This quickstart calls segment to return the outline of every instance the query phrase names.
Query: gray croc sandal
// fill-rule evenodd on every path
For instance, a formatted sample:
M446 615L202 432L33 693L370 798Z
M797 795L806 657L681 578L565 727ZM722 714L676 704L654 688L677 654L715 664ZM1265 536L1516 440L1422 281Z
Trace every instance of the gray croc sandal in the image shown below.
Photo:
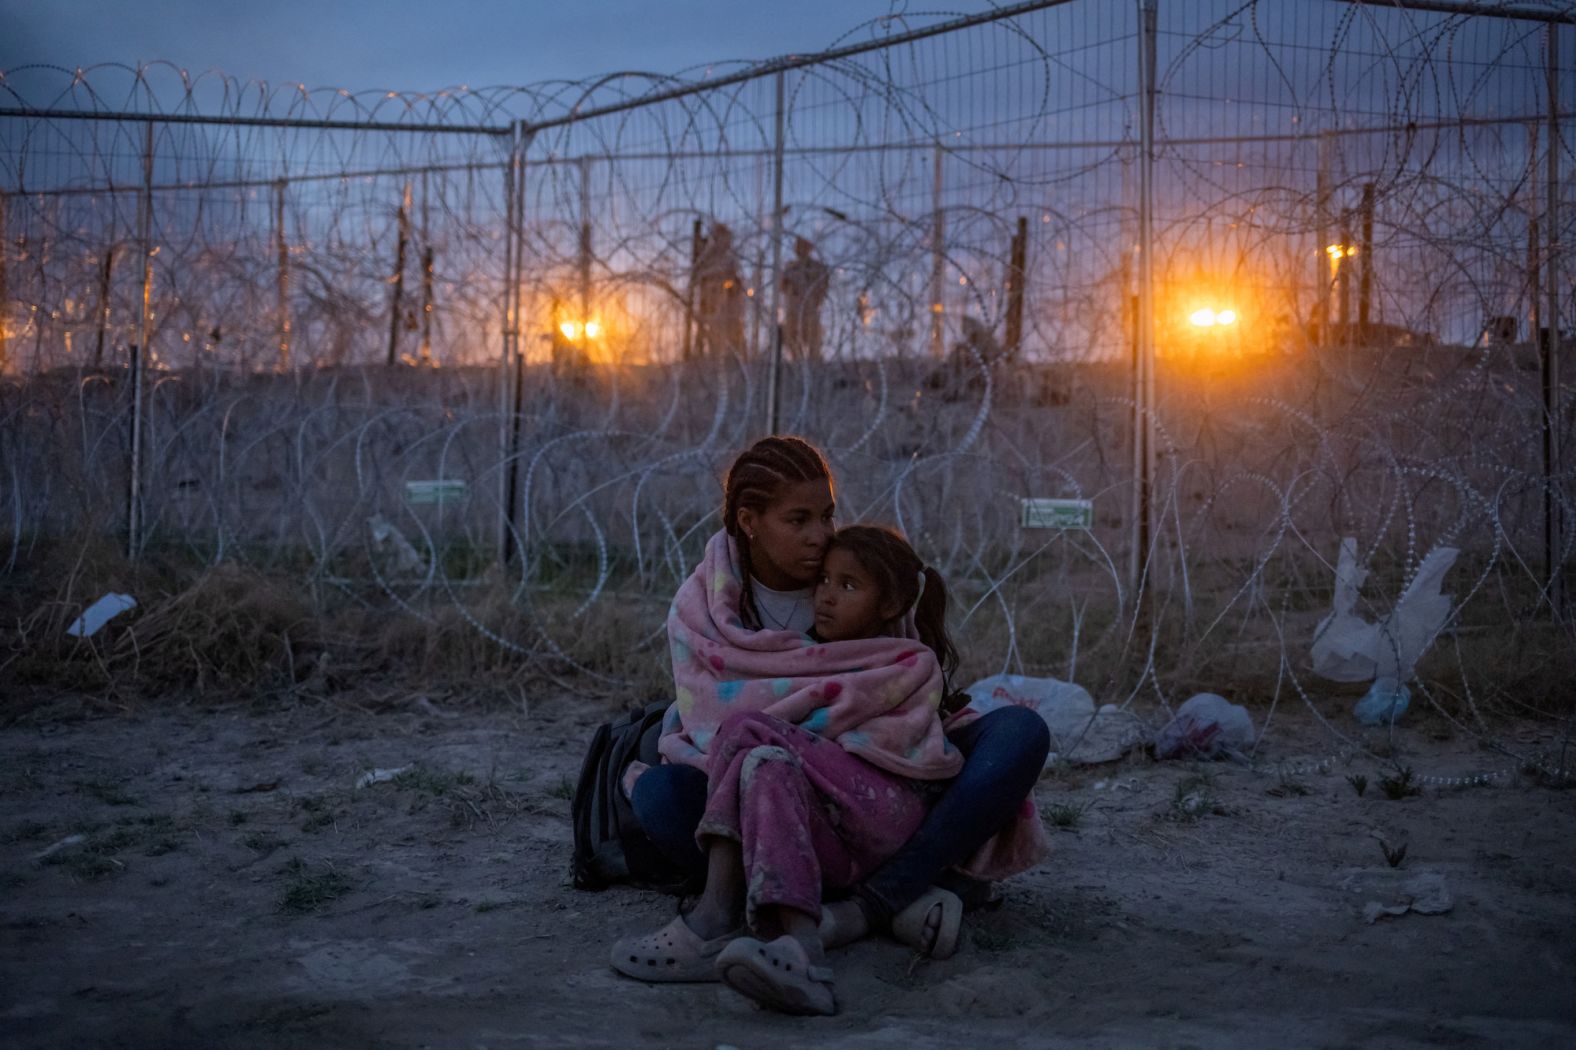
M832 983L833 972L830 967L811 964L804 948L796 939L785 935L768 943L748 936L735 940L718 955L716 966L722 981L735 990L762 1005L785 1013L801 1015L834 1015L837 1009Z
M654 983L711 982L719 980L716 965L719 956L726 946L740 937L742 928L711 940L703 940L686 924L682 916L677 916L661 930L643 936L621 939L613 946L610 957L611 966L620 973L642 981Z

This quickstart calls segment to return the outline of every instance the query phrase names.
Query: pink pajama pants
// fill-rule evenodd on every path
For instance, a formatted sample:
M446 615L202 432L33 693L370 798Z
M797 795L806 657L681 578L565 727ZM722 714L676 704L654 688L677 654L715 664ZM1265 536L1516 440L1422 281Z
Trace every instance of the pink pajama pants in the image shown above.
M926 812L926 800L916 782L878 768L844 750L840 745L782 720L756 712L744 712L724 720L709 750L708 802L695 836L705 850L707 836L720 836L742 843L748 922L754 928L760 907L787 906L819 919L823 888L840 889L854 886L905 843L918 828Z

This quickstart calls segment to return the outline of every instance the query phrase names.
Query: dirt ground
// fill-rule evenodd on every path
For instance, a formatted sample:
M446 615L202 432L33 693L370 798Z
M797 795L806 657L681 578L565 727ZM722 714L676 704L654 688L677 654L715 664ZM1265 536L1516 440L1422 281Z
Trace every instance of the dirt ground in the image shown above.
M766 1013L719 985L643 986L613 974L606 957L616 936L662 925L675 902L635 889L583 894L568 886L569 792L585 739L610 705L558 696L521 713L420 710L375 714L324 704L273 714L174 707L80 717L72 702L0 728L0 1044L11 1047L590 1047L594 1046L951 1048L961 1046L1576 1046L1576 791L1551 789L1514 774L1474 788L1427 786L1415 797L1386 798L1383 765L1369 757L1298 775L1137 759L1047 775L1037 793L1057 850L1041 869L1004 884L1000 906L968 915L960 953L948 962L922 961L891 941L871 940L835 954L841 1014L811 1021ZM1508 759L1424 725L1399 732L1397 762L1443 777L1506 768ZM1451 910L1364 920L1365 903L1405 903L1408 879L1442 878ZM1328 731L1278 718L1268 758L1317 760L1334 750ZM403 775L358 788L367 771L409 767ZM1392 870L1380 840L1407 853ZM1346 777L1356 772L1370 780L1361 798ZM1549 742L1523 732L1528 750Z

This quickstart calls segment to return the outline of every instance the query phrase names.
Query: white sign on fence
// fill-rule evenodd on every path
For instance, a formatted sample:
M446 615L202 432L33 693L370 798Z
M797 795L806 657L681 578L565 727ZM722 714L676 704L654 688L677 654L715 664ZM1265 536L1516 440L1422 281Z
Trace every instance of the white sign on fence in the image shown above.
M1025 529L1091 529L1093 518L1092 500L1060 498L1023 498L1021 502L1021 527Z

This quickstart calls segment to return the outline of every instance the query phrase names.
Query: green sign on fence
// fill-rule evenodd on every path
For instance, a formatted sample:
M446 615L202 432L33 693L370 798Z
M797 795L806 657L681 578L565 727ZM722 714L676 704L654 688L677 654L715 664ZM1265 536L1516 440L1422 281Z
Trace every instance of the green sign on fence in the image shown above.
M407 481L405 485L406 499L410 505L426 505L458 502L465 499L469 493L466 481L455 479Z
M1023 498L1021 502L1021 527L1027 529L1091 529L1093 518L1092 500L1084 499L1046 498Z

